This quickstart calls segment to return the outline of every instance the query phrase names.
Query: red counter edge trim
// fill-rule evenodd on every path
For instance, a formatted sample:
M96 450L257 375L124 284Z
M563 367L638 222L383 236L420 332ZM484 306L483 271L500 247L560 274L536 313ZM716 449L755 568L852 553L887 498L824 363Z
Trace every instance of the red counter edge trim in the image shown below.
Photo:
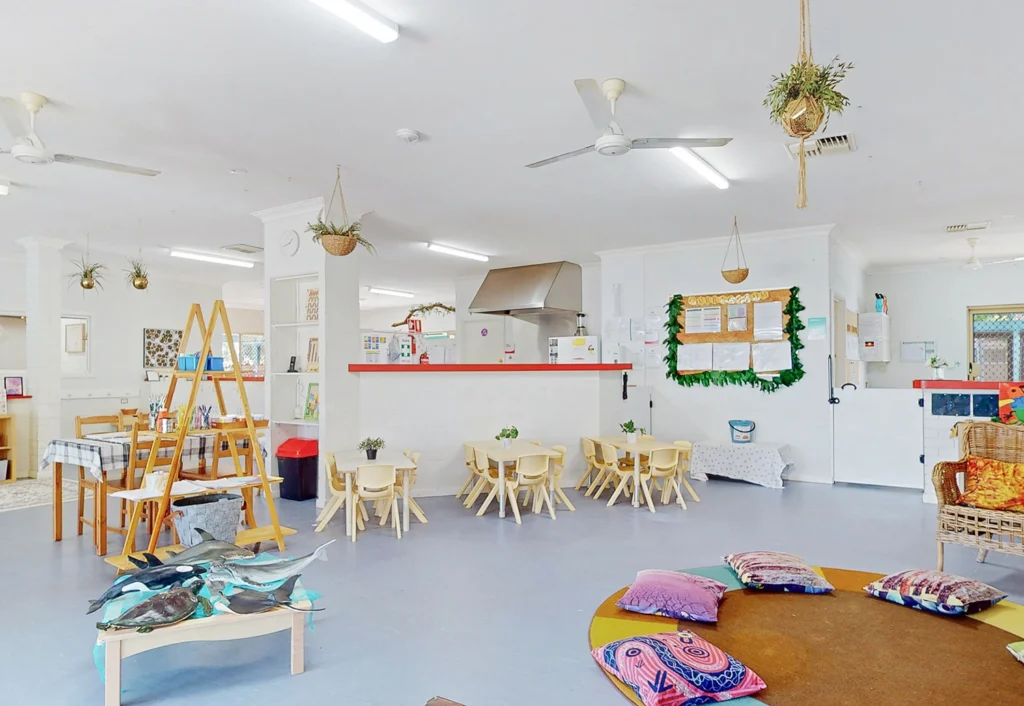
M349 364L348 371L354 373L403 372L407 373L434 372L561 372L584 371L619 371L632 369L632 363L614 364L513 364L353 364Z
M914 380L913 385L914 389L936 390L947 389L966 389L989 390L998 390L1001 381L976 381L954 380Z

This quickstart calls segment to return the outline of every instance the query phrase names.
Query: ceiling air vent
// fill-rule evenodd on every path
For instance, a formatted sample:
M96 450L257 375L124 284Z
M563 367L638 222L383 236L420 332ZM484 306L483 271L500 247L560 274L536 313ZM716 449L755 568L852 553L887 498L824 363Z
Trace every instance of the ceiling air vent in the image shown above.
M827 156L856 151L857 147L853 134L840 134L805 140L805 154L808 159L816 157ZM787 145L787 149L791 158L796 159L799 153L800 142Z
M957 224L946 226L946 232L952 233L956 233L968 231L985 230L991 225L991 221L987 221L985 222L981 222Z
M233 245L222 246L222 249L243 254L251 255L263 252L264 248L257 246L246 244L231 244Z

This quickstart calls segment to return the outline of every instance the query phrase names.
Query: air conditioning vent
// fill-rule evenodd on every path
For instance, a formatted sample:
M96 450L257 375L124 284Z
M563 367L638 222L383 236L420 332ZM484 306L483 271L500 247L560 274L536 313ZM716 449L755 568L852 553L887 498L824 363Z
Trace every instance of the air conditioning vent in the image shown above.
M806 158L829 156L856 151L857 147L853 134L840 134L805 140L804 144ZM800 142L787 145L788 153L792 159L797 159L799 154Z
M956 233L968 231L985 230L991 225L991 221L987 221L985 222L981 222L957 224L946 226L946 232L951 233Z
M248 255L255 254L263 252L264 248L257 246L246 244L231 244L233 245L222 246L222 249Z

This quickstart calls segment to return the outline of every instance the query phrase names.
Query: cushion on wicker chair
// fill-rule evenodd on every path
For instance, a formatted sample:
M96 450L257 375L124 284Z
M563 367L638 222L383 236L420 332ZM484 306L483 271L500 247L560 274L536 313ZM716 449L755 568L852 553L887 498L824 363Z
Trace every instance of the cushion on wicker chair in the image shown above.
M1024 464L1008 462L968 455L965 477L965 490L956 504L983 509L1024 512Z
M760 677L735 659L690 631L663 633L629 638L613 642L593 650L592 654L602 669L631 687L645 706L682 706L688 704L706 704L736 699L762 690L767 686Z
M816 594L831 593L835 588L799 557L785 553L769 551L755 551L726 555L723 560L734 570L741 582L749 588L776 591Z
M991 586L974 580L943 572L930 570L914 570L895 573L877 580L864 587L865 591L871 595L905 606L944 615L962 615L975 613L988 608L1006 598L1006 594Z
M696 575L676 571L652 569L638 572L636 579L626 593L616 604L619 608L634 612L700 622L717 622L718 606L727 586L716 580Z

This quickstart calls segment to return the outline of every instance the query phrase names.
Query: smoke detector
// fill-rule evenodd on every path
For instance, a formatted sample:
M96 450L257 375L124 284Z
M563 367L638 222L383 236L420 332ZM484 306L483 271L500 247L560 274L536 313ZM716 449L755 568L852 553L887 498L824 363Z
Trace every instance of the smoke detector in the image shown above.
M252 245L240 243L241 244L235 244L223 246L221 249L248 255L255 254L263 252L264 248Z
M959 224L947 225L945 229L947 233L955 233L968 231L985 230L991 225L991 221L986 221L984 222L965 223Z
M857 151L857 147L853 133L825 136L819 138L806 140L804 144L805 155L808 159L816 157L835 155L850 152ZM800 147L800 142L786 145L788 153L793 160L798 158Z
M396 131L396 137L400 140L408 144L411 144L419 142L421 138L420 134L416 130L405 128L403 128Z

